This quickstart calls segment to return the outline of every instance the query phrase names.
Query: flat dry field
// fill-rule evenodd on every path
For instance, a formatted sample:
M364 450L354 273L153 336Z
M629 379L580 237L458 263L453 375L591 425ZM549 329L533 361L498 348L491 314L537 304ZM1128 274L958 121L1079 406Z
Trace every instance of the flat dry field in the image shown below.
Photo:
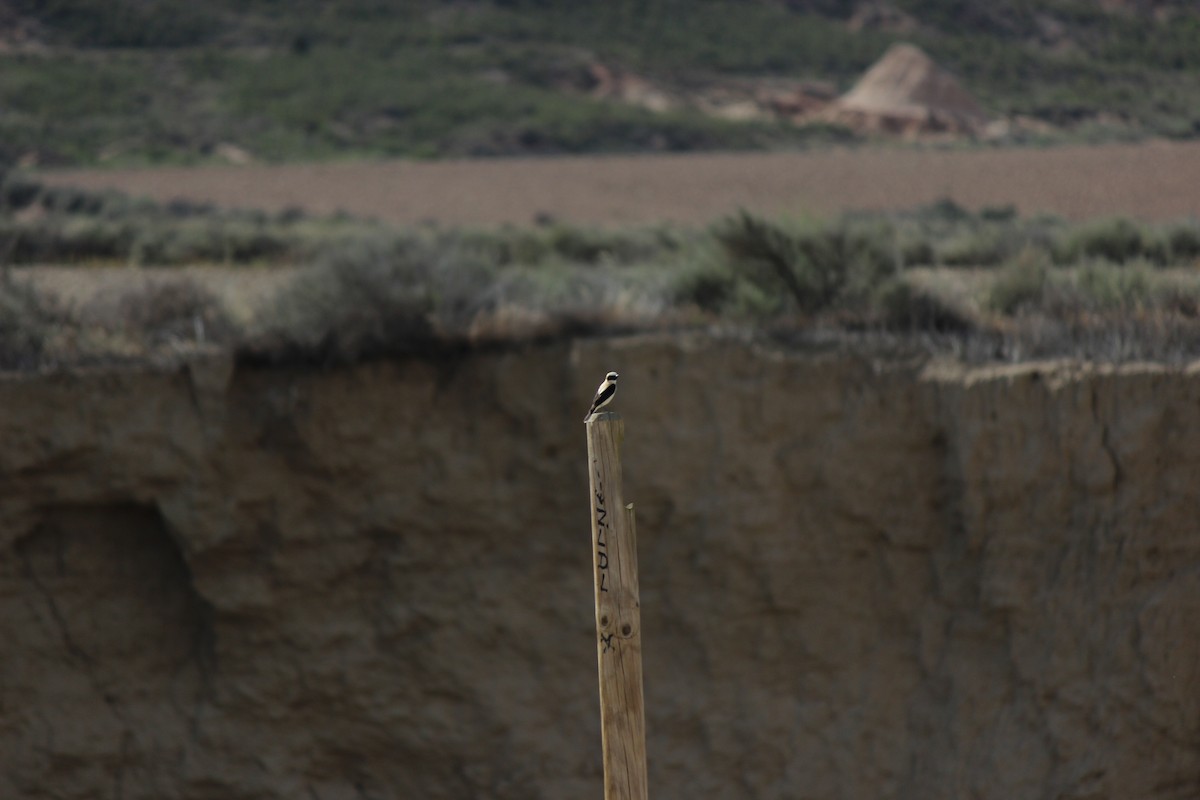
M276 211L295 206L319 214L342 211L399 223L436 222L444 224L528 223L545 216L575 223L612 225L664 221L709 222L741 207L767 213L830 215L845 210L909 208L947 197L969 208L1013 204L1024 214L1050 211L1073 219L1120 214L1153 221L1200 217L1200 142L1011 149L947 150L892 148L835 149L802 153L751 153L525 158L437 162L396 161L105 170L46 171L42 177L54 184L117 189L162 200L181 198Z

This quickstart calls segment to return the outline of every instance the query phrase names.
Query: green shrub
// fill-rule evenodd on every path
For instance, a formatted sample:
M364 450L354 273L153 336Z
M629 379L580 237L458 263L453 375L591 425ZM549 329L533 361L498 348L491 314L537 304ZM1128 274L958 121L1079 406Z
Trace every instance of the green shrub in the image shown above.
M555 223L534 232L539 241L536 247L524 242L525 247L537 256L532 259L514 260L510 263L534 264L550 259L579 264L597 264L601 263L630 264L654 260L678 249L682 245L669 229L629 228L612 230L598 227L585 227Z
M734 318L758 321L766 321L778 317L786 311L795 309L787 304L784 296L768 287L746 280L739 280L735 285L729 314Z
M949 197L944 197L932 203L917 209L916 216L920 219L936 222L947 223L959 223L969 221L974 217L970 211Z
M776 225L743 212L715 228L714 235L735 272L763 290L788 296L800 311L814 311L830 303L845 281L845 264L814 256L812 247L806 254L800 240Z
M6 212L19 211L33 204L38 198L42 191L42 185L27 177L11 172L5 175L3 182L0 186L0 210Z
M1032 250L1028 250L1021 253L1018 257L1001 268L987 295L986 305L993 310L1006 315L1014 315L1024 310L1041 307L1048 281L1048 266L1043 254Z
M549 246L550 250L569 262L580 263L596 263L607 258L611 258L614 250L615 238L604 235L594 229L584 229L576 227L556 225L548 232Z
M547 236L540 230L520 229L507 226L496 232L474 231L454 231L438 238L439 246L452 247L459 246L498 266L541 264L553 256L552 248Z
M946 266L996 266L1012 256L1009 243L1005 241L1002 232L994 228L986 228L959 235L940 246L938 262Z
M709 313L719 313L729 308L736 295L738 280L726 263L709 261L682 268L676 272L668 295L673 305L692 306Z
M840 299L843 303L859 304L868 299L881 283L897 274L903 266L902 257L898 245L898 233L890 222L879 220L859 222L844 220L833 226L830 236L846 265L847 275L846 286Z
M883 283L875 293L874 305L885 327L896 331L929 331L941 333L965 333L976 328L975 322L971 318L931 292L915 286L901 278L893 278Z
M979 211L979 218L985 222L998 223L1010 223L1016 221L1018 217L1018 210L1016 206L1012 204L1007 204L996 206L986 206Z
M134 228L127 223L110 223L88 217L70 218L41 218L25 224L10 220L0 220L0 235L10 264L48 263L70 263L89 260L124 260L136 236Z
M764 293L777 294L787 298L801 312L814 312L832 304L849 281L852 258L865 254L866 260L870 261L870 247L857 247L863 240L849 238L842 230L822 230L792 233L773 223L767 222L743 211L714 228L714 236L736 274L744 277Z
M49 26L54 33L80 47L175 47L199 44L213 37L220 29L220 17L201 6L179 3L168 0L61 0L57 2L32 4L40 20Z
M1073 263L1085 258L1101 258L1116 263L1120 263L1147 255L1149 238L1140 226L1127 219L1115 218L1086 224L1072 232L1055 259L1063 263Z
M1170 262L1176 264L1188 264L1193 263L1200 258L1200 231L1195 224L1179 224L1170 228L1166 234L1166 243L1170 256Z
M1077 309L1107 311L1117 311L1132 310L1143 307L1149 302L1151 294L1151 282L1145 265L1136 266L1132 265L1118 266L1101 262L1084 266L1069 285L1075 296L1073 304Z
M923 238L911 238L900 245L900 256L905 267L922 266L929 266L937 263L937 256L935 248L931 242Z

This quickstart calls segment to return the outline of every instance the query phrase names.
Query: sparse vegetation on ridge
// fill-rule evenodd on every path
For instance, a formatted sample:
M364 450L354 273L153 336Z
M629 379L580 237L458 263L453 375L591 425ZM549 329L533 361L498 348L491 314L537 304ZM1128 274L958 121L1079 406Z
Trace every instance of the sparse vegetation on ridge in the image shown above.
M201 345L237 348L265 360L296 358L340 362L386 353L577 334L719 324L761 329L838 331L985 341L995 357L1085 351L1096 357L1200 355L1200 224L1151 225L1118 218L1074 224L1052 217L1023 218L1007 207L972 213L947 200L913 212L849 214L832 220L763 218L743 211L704 227L662 226L613 230L554 224L486 229L398 228L351 218L222 211L188 204L162 206L117 195L42 187L15 174L0 182L0 250L6 270L0 289L0 368L139 359L156 352L182 353ZM193 265L198 262L243 269L292 267L275 275L277 289L250 313L237 313L195 273L172 279L167 271L123 294L108 292L71 306L33 289L40 263L138 267Z

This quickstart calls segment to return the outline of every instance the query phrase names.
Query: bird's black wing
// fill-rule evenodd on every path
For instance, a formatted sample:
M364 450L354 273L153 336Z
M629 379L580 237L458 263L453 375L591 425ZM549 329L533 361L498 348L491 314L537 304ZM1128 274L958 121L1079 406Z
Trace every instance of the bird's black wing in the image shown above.
M601 391L597 392L587 416L591 416L600 406L614 395L616 388L616 383L609 383L609 385Z

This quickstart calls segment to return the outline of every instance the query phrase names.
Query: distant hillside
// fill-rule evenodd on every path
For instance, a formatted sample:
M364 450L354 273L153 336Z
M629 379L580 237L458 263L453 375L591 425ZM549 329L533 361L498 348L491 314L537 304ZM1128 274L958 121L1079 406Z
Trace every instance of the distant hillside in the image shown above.
M889 2L670 0L559 3L546 0L496 0L492 2L212 0L203 4L171 0L0 0L0 145L4 156L41 164L152 163L255 160L278 161L355 156L435 157L532 153L766 148L854 138L852 131L829 122L793 123L789 104L844 92L893 42L912 41L963 82L1009 140L1091 140L1153 136L1193 139L1200 131L1200 12L1194 3L1138 1L1098 3L1069 0L895 0Z

